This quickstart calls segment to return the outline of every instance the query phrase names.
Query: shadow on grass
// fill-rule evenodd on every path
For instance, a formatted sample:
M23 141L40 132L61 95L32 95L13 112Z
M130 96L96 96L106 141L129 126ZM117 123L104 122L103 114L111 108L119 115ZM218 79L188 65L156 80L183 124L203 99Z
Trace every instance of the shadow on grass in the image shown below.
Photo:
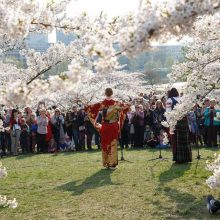
M166 183L179 178L183 176L187 177L186 176L185 172L191 168L192 164L188 163L189 164L172 164L169 169L160 174L159 179L160 183L157 189L159 193L168 198L170 204L172 204L171 209L167 209L167 207L163 207L160 202L152 204L160 210L167 213L167 216L169 213L173 213L173 216L170 216L169 219L194 219L198 220L203 219L219 219L220 213L214 216L210 216L206 208L206 204L205 197L201 197L201 195L193 195L189 192L185 191L191 189L184 189L182 188L176 189L172 187L166 186ZM196 183L195 186L196 188Z
M206 150L211 151L219 151L219 148L217 147L205 147L202 149Z
M75 195L79 195L83 194L86 190L99 188L100 187L108 185L120 185L122 184L112 183L111 178L111 173L115 171L104 169L95 173L91 176L86 178L81 184L78 184L79 181L73 181L57 187L59 190L68 191L72 192L74 196Z
M160 183L162 184L166 182L173 181L171 180L176 179L184 175L185 172L190 169L192 164L191 163L183 164L177 164L173 163L170 168L171 169L167 170L160 174L159 179Z
M148 149L146 148L137 148L131 147L133 148L127 148L123 149L126 151L145 151ZM121 148L118 148L119 151Z
M25 159L35 156L39 155L40 154L33 153L29 153L27 154L23 154L16 156L17 161L18 160Z
M87 150L77 151L72 151L62 152L60 153L64 156L68 156L74 154L91 154L101 152L101 150L99 149L94 149L90 150L86 149Z
M169 198L170 202L175 204L175 208L174 212L175 218L174 216L169 219L187 219L187 217L190 219L195 219L199 220L203 219L207 219L211 217L206 208L206 205L205 198L197 197L186 192L177 190L169 187L165 187L163 190L164 195L165 195ZM220 215L220 213L213 216L212 215L212 219L218 219Z

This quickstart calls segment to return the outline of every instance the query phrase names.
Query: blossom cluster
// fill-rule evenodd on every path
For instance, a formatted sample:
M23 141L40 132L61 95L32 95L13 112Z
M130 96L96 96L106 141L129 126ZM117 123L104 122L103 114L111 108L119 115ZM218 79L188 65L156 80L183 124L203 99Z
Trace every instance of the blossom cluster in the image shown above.
M0 207L8 207L13 209L17 208L18 205L16 199L15 198L12 200L8 200L6 196L1 196L0 194Z
M0 178L3 178L7 177L7 172L5 167L3 167L1 161L0 163Z
M209 177L206 181L206 182L210 188L215 189L219 188L220 186L220 155L215 154L215 158L214 162L211 162L207 161L207 169L213 173L213 175Z
M41 96L35 96L31 101L29 98L29 106L36 107L39 101L44 101L50 105L54 103L58 104L60 108L67 108L71 107L73 103L78 104L84 105L91 104L101 101L104 97L104 90L109 87L113 88L114 92L114 99L127 102L132 99L136 98L140 92L145 92L145 85L142 77L144 76L140 73L128 73L120 71L116 71L108 74L93 74L88 78L83 78L79 81L75 83L70 83L72 81L59 79L59 78L50 85ZM62 84L65 83L65 86Z
M124 27L121 31L119 35L119 40L122 51L124 51L128 54L134 55L138 52L142 52L150 47L152 41L165 42L175 36L179 38L189 33L192 27L198 16L207 14L211 14L218 11L220 5L219 1L211 0L174 0L170 1L164 0L157 1L143 0L140 5L140 8L136 16L134 16L133 23Z
M18 205L16 200L15 198L12 200L7 200L7 197L5 196L1 196L0 194L0 207L6 207L13 208L13 209L17 207L17 205ZM7 177L7 172L5 167L3 167L1 161L0 163L0 178L4 178Z

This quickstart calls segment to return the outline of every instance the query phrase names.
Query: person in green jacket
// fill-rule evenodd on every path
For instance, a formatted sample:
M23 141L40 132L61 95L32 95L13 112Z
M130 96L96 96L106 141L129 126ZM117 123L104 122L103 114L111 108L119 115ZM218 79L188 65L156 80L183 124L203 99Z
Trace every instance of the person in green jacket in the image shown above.
M217 100L214 99L210 100L210 107L207 107L204 112L205 121L204 124L207 131L208 145L210 147L215 146L213 147L217 147L217 132L218 128L220 125L220 120L216 117L218 112L220 112L220 109L216 109L216 101Z

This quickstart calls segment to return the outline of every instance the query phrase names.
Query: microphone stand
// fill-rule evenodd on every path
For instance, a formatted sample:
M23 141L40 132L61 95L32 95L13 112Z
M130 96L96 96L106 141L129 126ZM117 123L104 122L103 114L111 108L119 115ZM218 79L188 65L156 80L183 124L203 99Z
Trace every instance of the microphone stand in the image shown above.
M124 148L123 150L121 143L120 145L121 157L120 161L122 161L130 163L134 163L134 162L127 160L124 158L124 151L123 153Z
M149 161L160 160L168 160L168 158L164 158L162 155L162 150L160 146L159 148L159 157L147 160Z
M200 148L198 142L198 130L196 133L196 144L197 152L197 156L196 158L197 160L204 159L206 158L202 158L200 154Z

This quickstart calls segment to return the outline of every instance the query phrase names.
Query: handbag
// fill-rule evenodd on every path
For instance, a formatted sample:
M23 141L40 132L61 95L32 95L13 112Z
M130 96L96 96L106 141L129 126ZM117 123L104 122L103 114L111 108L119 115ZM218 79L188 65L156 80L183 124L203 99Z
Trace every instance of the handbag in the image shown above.
M79 126L79 131L81 131L85 130L85 126Z
M12 137L16 137L16 134L15 125L13 125L12 133Z

